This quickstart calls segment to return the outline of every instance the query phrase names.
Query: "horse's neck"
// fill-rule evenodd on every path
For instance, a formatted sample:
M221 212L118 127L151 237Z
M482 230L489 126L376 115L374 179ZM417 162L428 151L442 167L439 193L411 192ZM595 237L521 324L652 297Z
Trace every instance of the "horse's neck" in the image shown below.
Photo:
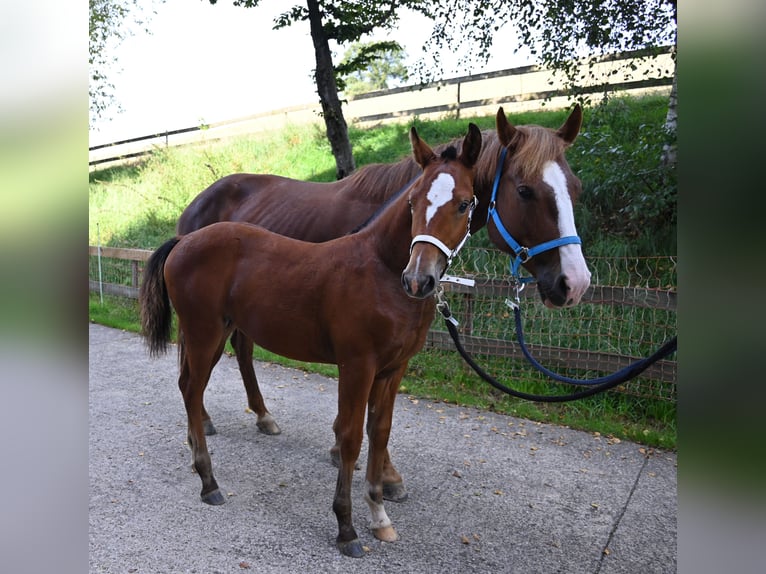
M394 273L398 275L406 266L409 259L409 250L412 237L411 235L412 221L407 196L400 196L376 218L354 236L348 237L355 237L369 245L377 257Z
M412 158L406 158L394 164L377 164L363 167L358 172L339 182L338 193L343 202L356 202L374 205L380 205L397 194L417 176L421 173L421 169Z

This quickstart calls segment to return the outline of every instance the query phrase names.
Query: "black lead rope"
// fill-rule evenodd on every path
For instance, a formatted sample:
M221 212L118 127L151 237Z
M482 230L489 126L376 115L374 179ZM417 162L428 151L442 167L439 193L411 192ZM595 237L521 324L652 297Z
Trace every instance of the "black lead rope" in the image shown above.
M518 341L524 355L530 363L547 376L563 383L583 385L590 385L590 388L566 395L559 395L555 396L531 394L512 389L496 380L479 366L465 349L460 341L457 329L458 322L454 319L445 300L440 296L437 305L438 309L444 317L447 328L459 353L481 378L500 391L521 399L540 402L565 402L588 397L615 387L622 383L634 378L658 361L666 357L677 350L677 336L673 337L649 357L638 361L608 376L587 380L575 379L556 374L543 366L532 357L525 344L523 336L520 307L513 304Z

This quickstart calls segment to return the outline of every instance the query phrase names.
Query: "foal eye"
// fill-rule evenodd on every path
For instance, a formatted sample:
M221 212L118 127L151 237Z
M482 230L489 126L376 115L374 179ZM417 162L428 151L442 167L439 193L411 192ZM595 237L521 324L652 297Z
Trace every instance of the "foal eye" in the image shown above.
M521 185L516 188L518 193L522 199L531 199L534 197L534 193L532 189L528 186L524 185Z

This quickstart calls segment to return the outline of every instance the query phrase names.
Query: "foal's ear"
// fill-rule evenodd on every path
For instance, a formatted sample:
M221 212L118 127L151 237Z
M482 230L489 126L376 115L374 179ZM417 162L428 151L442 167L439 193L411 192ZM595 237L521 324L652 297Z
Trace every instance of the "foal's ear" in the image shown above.
M574 142L580 130L583 117L582 109L579 103L577 103L565 122L557 131L557 135L570 145Z
M430 146L420 139L414 126L410 129L410 140L415 161L424 169L429 164L437 159L437 158Z
M496 115L496 129L498 136L498 138L503 147L507 147L509 145L517 131L515 127L509 123L502 107L500 107Z
M482 136L478 127L473 123L469 123L468 132L464 138L459 159L464 165L470 168L474 166L480 154L482 143Z

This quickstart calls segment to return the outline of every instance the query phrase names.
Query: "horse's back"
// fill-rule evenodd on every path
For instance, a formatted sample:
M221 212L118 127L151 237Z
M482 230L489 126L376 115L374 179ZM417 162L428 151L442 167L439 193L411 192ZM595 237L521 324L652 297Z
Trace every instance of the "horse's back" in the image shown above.
M273 203L277 192L284 194L283 190L297 185L303 187L306 183L279 176L267 174L235 173L217 180L197 195L182 213L178 220L176 230L179 235L185 235L213 223L225 221L243 221L258 224L258 212L270 208L269 203Z

